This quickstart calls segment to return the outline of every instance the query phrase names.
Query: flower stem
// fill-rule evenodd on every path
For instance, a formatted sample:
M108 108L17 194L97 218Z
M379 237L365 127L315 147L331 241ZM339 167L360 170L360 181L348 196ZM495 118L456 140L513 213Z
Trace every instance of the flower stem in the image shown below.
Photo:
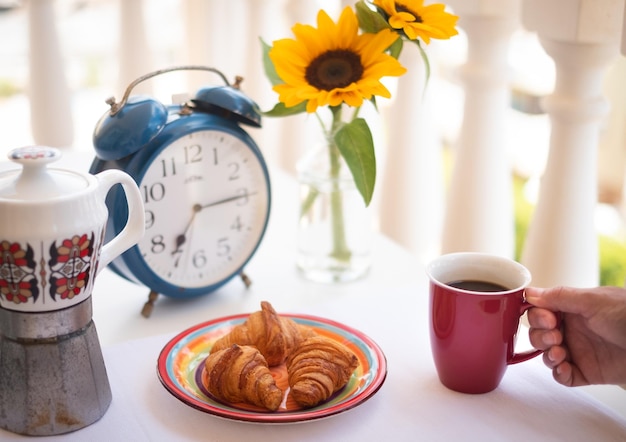
M341 122L341 106L331 106L333 117L333 121L331 129L331 134L328 138L328 143L330 162L330 174L332 182L331 194L330 195L333 249L330 256L345 263L351 259L351 252L347 244L345 232L345 222L343 210L343 196L340 184L341 158L341 154L334 141L333 137L340 126Z

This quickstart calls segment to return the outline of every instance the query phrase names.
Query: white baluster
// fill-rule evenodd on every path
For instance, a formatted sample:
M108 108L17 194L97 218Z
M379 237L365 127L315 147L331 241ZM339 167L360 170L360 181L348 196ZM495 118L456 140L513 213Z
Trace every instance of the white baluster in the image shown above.
M426 73L424 64L417 48L407 43L399 60L409 71L398 79L397 91L394 96L392 105L383 114L388 129L386 153L381 183L381 193L379 201L379 219L381 232L417 254L422 260L427 261L439 252L440 244L441 223L443 214L443 181L441 147L433 130L434 125L429 117L429 88L425 89Z
M205 65L209 65L210 42L214 37L211 31L214 29L212 25L210 12L214 5L214 2L203 0L186 0L184 3L184 28L186 32L185 59L184 64ZM193 71L187 72L188 92L191 94L200 87L207 84L207 74L203 72Z
M512 257L514 253L514 222L511 168L507 144L505 115L510 103L510 75L507 60L510 37L519 24L519 0L471 0L446 1L459 17L459 26L467 33L468 49L467 61L461 72L465 94L464 115L458 142L446 209L442 239L442 252L469 251L481 251Z
M73 118L71 111L71 97L64 69L64 62L61 51L54 9L54 2L50 0L28 1L29 33L29 43L30 47L29 62L29 94L31 117L31 128L35 144L56 147L68 147L72 145L74 136Z
M119 44L120 62L119 83L120 95L133 80L153 70L151 51L148 43L146 34L144 4L143 0L119 0L120 12L120 40ZM133 94L152 94L153 87L153 83L149 81L140 84L133 89Z
M288 8L284 0L265 0L258 2L251 2L247 11L249 21L246 51L245 80L243 84L243 90L253 98L260 105L263 110L268 110L276 103L278 96L272 89L269 81L264 73L261 38L268 44L279 38L286 38L291 35L290 28L294 23L287 23ZM293 172L300 153L298 148L305 138L302 131L298 131L299 123L306 116L296 116L285 118L276 118L264 117L262 122L263 127L259 129L249 129L267 158L287 170ZM303 6L308 6L308 2L299 2ZM299 136L299 140L295 141L291 136ZM292 127L297 130L292 131Z
M280 166L290 173L295 174L297 161L310 149L315 147L316 142L324 142L321 129L314 115L300 114L271 122L275 124L279 131L277 142L276 158ZM295 0L287 0L286 9L286 15L288 26L285 33L277 38L294 38L291 29L296 23L310 24L316 26L316 19L319 8L314 2ZM332 11L326 11L336 20L338 16L333 15ZM274 101L278 96L274 94Z
M564 285L579 286L598 285L599 266L597 237L594 225L594 214L597 201L597 153L600 121L608 111L607 101L602 97L602 81L609 62L617 55L621 28L623 0L523 0L523 25L538 34L545 51L554 59L556 70L555 91L545 99L544 107L550 117L551 125L550 149L536 209L528 234L522 258L523 263L533 272L533 285L544 286Z
M602 125L598 146L598 197L600 201L609 204L619 203L623 193L624 183L624 167L626 163L626 128L624 124L626 117L626 86L624 82L626 75L626 58L620 57L608 67L603 83L603 90L608 102L610 111Z
M621 51L622 55L626 56L626 5L623 12L622 29L622 30Z
M240 0L186 0L185 5L186 9L185 26L187 33L187 58L190 64L205 65L216 68L223 72L230 82L234 80L234 76L242 74L247 54L245 50L246 45L252 44L246 19L247 2ZM220 80L213 78L205 72L191 70L188 74L189 90L192 95L198 88L213 84L220 84Z
M246 93L259 102L276 101L276 95L272 90L269 82L264 74L263 67L262 48L260 40L262 36L267 36L273 34L273 29L278 28L283 29L284 17L278 13L284 7L283 0L266 0L259 2L249 2L247 9L247 32L245 38L246 44L244 49L245 53L242 57L245 61L244 71L240 73L246 78L242 86ZM284 34L279 37L282 38L287 35Z

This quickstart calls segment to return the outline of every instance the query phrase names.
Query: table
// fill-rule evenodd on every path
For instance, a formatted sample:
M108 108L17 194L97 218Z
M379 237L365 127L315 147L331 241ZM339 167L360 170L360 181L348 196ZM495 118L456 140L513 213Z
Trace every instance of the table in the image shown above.
M38 439L48 441L237 441L246 440L265 441L288 440L308 441L385 440L395 441L416 440L585 440L626 441L626 419L580 389L566 388L553 381L550 372L538 358L509 368L499 388L485 395L465 395L448 390L439 383L430 353L428 327L428 285L422 264L411 254L384 237L376 236L373 248L373 265L370 275L361 281L339 285L325 285L306 282L298 276L294 266L297 188L291 178L277 170L272 170L273 188L273 206L267 236L246 271L254 283L247 290L240 280L233 280L211 295L187 300L159 298L150 318L141 317L140 311L148 295L147 290L125 280L105 268L97 278L93 295L94 318L99 334L113 395L112 405L101 420L72 434ZM388 374L385 384L372 398L352 410L322 420L293 424L256 424L227 420L192 409L169 394L161 385L156 374L156 361L161 348L176 334L195 324L219 317L258 310L261 300L269 300L279 312L308 314L329 318L362 331L381 346L388 361ZM0 441L24 440L28 438L0 430Z

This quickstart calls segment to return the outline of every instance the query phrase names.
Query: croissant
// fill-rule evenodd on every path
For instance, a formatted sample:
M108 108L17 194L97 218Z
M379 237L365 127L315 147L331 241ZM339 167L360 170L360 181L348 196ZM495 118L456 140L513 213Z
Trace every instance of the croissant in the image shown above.
M287 358L286 365L291 395L297 404L305 408L312 407L329 398L332 394L345 386L359 363L357 358L353 352L341 343L323 336L316 336L307 339L299 345L297 349Z
M279 316L269 302L263 301L261 305L261 310L251 314L244 323L234 327L228 334L215 341L211 351L218 351L234 344L241 345L251 345L256 347L266 359L269 366L273 367L282 364L290 353L306 338L317 334L308 327L297 324L293 320Z
M274 411L278 409L282 401L283 393L277 386L265 360L258 350L254 347L234 345L226 349L211 353L205 361L205 370L203 374L203 382L208 391L217 399L232 403L242 402L262 407Z

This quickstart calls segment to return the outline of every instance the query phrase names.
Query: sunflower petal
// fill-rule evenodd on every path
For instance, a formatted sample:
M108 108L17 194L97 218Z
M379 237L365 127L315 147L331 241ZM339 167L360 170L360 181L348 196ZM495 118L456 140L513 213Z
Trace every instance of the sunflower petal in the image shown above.
M373 4L382 10L387 17L388 22L391 27L399 31L404 33L409 40L414 40L421 39L424 43L428 44L431 39L447 39L459 33L455 28L458 17L445 11L446 4L435 3L437 4L424 5L422 0L374 0Z
M336 106L345 103L351 106L361 106L364 99L368 100L379 92L388 95L388 90L379 86L380 78L387 76L398 76L407 72L397 60L384 52L398 39L398 34L387 28L375 34L367 34L359 35L359 25L356 13L349 7L345 7L336 24L324 10L319 11L317 17L317 28L309 25L296 24L292 29L295 39L283 39L275 41L268 53L277 75L283 83L275 85L273 89L279 94L279 101L287 107L297 106L305 100L307 112L314 112L318 107L327 105Z

